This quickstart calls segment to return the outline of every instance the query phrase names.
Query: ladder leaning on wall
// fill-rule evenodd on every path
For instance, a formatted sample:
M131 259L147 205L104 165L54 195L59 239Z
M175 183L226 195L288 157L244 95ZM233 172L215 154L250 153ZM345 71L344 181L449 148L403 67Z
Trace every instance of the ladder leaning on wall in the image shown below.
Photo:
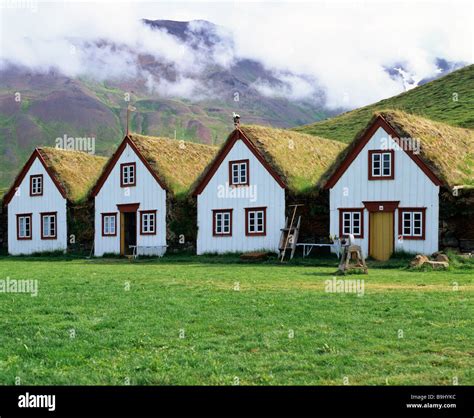
M290 261L294 255L299 234L300 225L301 221L301 217L299 215L295 225L296 212L298 207L303 206L302 204L289 205L289 207L293 207L293 212L289 226L288 224L288 217L286 217L285 222L285 227L281 229L281 235L279 247L280 255L280 261L283 262L284 261L287 250L291 250L290 255Z

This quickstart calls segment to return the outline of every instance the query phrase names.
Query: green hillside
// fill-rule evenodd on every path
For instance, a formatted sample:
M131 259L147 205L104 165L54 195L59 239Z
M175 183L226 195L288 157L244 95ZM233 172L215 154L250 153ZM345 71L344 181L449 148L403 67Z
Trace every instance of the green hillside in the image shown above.
M375 111L386 109L397 109L433 120L446 123L455 126L474 129L474 65L471 65L431 82L399 95L362 108L357 109L327 120L294 128L296 131L341 141L346 143L352 141L356 134L365 127Z

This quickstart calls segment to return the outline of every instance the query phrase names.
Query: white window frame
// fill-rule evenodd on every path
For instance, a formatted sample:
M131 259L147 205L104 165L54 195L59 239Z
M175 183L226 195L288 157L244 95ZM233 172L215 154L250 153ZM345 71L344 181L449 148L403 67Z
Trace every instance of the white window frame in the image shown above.
M213 212L214 221L213 222L213 229L214 227L213 236L230 236L232 233L232 210L223 210L221 211L217 211ZM227 220L227 225L225 224Z
M382 178L387 177L392 177L392 152L375 152L371 154L371 177L378 177ZM384 173L385 167L385 163L388 162L388 173ZM375 170L379 170L379 174L375 174ZM388 156L388 160L386 162L385 156ZM377 158L378 161L376 161L376 156ZM378 167L375 166L378 164Z
M342 236L349 236L351 233L355 238L363 236L363 218L364 214L363 211L357 210L342 210L342 217L341 215L342 227L341 225ZM355 221L358 217L358 227L355 226ZM348 221L349 225L346 225L346 221ZM358 232L355 232L356 228L358 228Z
M17 227L18 228L17 235L19 239L31 239L32 237L32 215L25 215L23 216L18 216ZM30 222L29 223L29 233L30 234L26 235L26 221ZM22 234L21 235L22 229L22 223L24 223L23 227L24 233Z
M135 185L136 183L136 165L131 163L126 163L122 165L121 164L122 174L122 185L124 186Z
M246 233L248 235L266 235L266 210L263 208L253 209L248 207L246 211L247 220L246 224L247 228ZM261 215L260 219L262 221L258 223L260 214Z
M38 196L43 194L43 176L41 175L32 175L31 178L31 191L30 195L33 196Z
M141 226L140 233L143 235L151 234L149 235L156 234L156 211L152 211L154 212L146 212L140 213L141 219L140 218Z
M53 239L57 237L57 214L41 214L42 230L41 238L44 239ZM51 232L54 231L54 233Z
M117 218L116 214L107 214L109 215L105 215L102 217L103 221L103 236L115 236L116 234L116 229L117 227L116 222Z
M424 229L423 220L423 211L418 211L415 210L411 211L402 211L402 236L407 237L415 237L419 238L423 237L423 227ZM419 227L416 227L415 226L415 221L419 221ZM415 233L415 228L417 229L419 228L419 233ZM415 215L419 215L419 219L415 219ZM410 233L406 233L406 229L408 229Z
M245 161L230 162L231 166L231 185L248 185L248 179L249 163L246 159Z

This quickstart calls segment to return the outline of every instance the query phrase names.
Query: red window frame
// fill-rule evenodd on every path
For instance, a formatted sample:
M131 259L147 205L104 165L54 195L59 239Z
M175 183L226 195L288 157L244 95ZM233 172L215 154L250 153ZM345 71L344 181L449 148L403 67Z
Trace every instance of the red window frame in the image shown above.
M37 175L30 175L30 191L29 195L33 197L38 196L43 196L44 182L43 174L39 174ZM33 179L36 179L39 178L41 179L41 188L39 193L33 193Z
M393 149L389 150L368 150L368 180L394 180L394 159L395 155ZM380 163L380 170L381 176L373 176L373 156L376 155L382 155L384 154L391 154L390 160L391 158L390 165L390 176L383 176L383 157L381 156Z
M212 232L214 237L227 237L232 236L233 222L233 209L214 209L216 210L212 210ZM223 233L224 232L218 233L216 231L216 215L220 213L229 213L229 232Z
M239 186L248 186L249 184L249 159L245 159L241 160L237 160L229 161L229 185L232 186L238 187ZM246 166L246 182L244 183L234 183L233 178L233 165L235 164L245 164ZM239 167L239 180L240 178L240 165Z
M267 207L251 207L249 208L245 208L245 228L246 236L266 236L266 220L267 218L266 213ZM255 232L253 232L249 231L249 213L252 212L263 212L263 231Z
M353 234L355 238L364 238L364 208L338 208L339 212L339 238L346 238L350 235L344 233L344 213L360 213L360 234ZM351 230L352 228L352 217L351 215Z
M41 230L41 239L44 240L53 240L57 239L57 231L58 227L57 218L57 212L44 212L40 213L40 218L41 226L40 224ZM43 224L44 218L47 216L54 216L54 237L53 235L49 236L45 236L44 233L44 228Z
M102 222L101 229L102 233L102 237L113 237L117 236L117 231L118 227L117 222L117 213L115 212L108 212L106 213L101 213ZM107 233L106 235L105 230L105 217L114 217L115 219L115 231L113 234Z
M124 163L120 164L120 183L121 187L132 187L136 185L136 179L137 175L136 168L136 164L137 163L134 162L130 163ZM133 178L133 183L124 183L124 168L129 166L133 166L134 177Z
M398 208L398 227L399 239L408 240L425 240L426 230L426 207L406 207L402 208ZM421 235L404 235L403 220L403 213L411 213L413 212L421 212ZM410 229L413 229L412 225ZM410 221L413 222L413 219Z
M157 210L141 210L143 211L139 211L140 215L140 235L156 235L157 233ZM153 214L154 216L154 225L153 232L145 232L143 229L143 215L147 215L148 214Z
M32 213L24 213L20 214L16 214L17 224L17 240L32 240L33 232L32 217ZM29 218L30 226L30 235L27 237L20 237L20 218L23 218L21 217Z

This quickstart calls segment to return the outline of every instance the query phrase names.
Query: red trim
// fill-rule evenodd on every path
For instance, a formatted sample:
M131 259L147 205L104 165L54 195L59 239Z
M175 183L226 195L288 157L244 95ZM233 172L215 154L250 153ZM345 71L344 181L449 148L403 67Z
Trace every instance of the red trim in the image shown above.
M360 214L360 234L356 235L354 235L354 238L359 238L363 239L364 237L364 208L338 208L339 212L339 236L340 238L345 237L349 237L343 233L343 213L346 212L359 212Z
M41 150L40 148L36 148L28 160L25 164L9 190L5 195L3 202L4 206L8 205L18 189L27 173L31 167L37 157L39 159L46 171L58 189L61 194L63 198L67 199L67 194L65 190L56 177L47 165L45 161L40 152Z
M157 233L157 210L144 210L140 211L140 235L156 235ZM144 232L143 229L143 215L146 214L152 214L150 213L154 214L154 231L152 232Z
M394 160L395 154L393 148L388 150L368 150L368 180L394 180ZM383 154L386 153L391 153L391 165L390 172L391 172L390 176L382 176L384 175L376 176L372 176L372 160L374 154ZM381 157L380 162L380 167L381 175L383 172L383 161Z
M354 145L353 149L348 153L344 159L338 166L336 170L330 177L324 186L325 189L332 188L359 154L367 143L372 137L379 127L383 128L391 137L410 157L419 167L432 181L435 185L442 186L443 182L439 179L420 157L411 150L406 149L400 142L400 138L396 132L383 117L379 115L372 123L371 121L362 136L361 136Z
M21 214L16 214L17 226L17 240L32 240L33 231L32 218L32 213L25 213ZM19 234L20 227L19 226L19 218L21 217L29 217L30 221L30 236L28 237L20 237Z
M418 207L420 208L412 207L400 207L398 210L398 234L399 239L408 240L425 240L426 226L426 207ZM422 235L418 236L408 235L410 236L403 235L403 212L422 212Z
M153 177L163 189L169 191L165 184L151 166L138 149L131 138L129 136L125 136L125 137L113 155L109 160L106 165L103 172L97 181L91 192L91 197L95 197L100 191L103 185L109 176L116 164L128 144L132 148Z
M106 213L101 213L102 221L101 230L102 234L102 237L113 237L117 236L117 231L118 227L117 222L117 213L115 212L108 212ZM114 216L115 218L115 233L113 234L106 234L105 231L105 224L104 220L105 216Z
M136 184L136 163L134 162L130 163L124 163L120 164L120 186L123 187L134 187ZM125 184L124 182L123 173L123 167L133 166L134 167L133 174L134 172L133 181L134 179L133 183L129 183Z
M251 207L249 208L245 208L245 232L246 236L266 236L266 211L267 207ZM249 230L248 217L248 213L255 211L263 211L263 232L250 232Z
M232 186L236 187L243 186L248 186L249 184L249 159L245 159L241 160L237 160L229 161L229 185ZM234 184L233 181L233 174L232 165L235 164L240 164L242 163L246 163L246 183L242 183ZM240 169L239 171L239 177L240 175Z
M361 202L363 203L366 209L370 212L393 212L398 208L399 202L399 201L365 201Z
M40 218L41 226L40 224L41 230L41 239L44 240L53 240L57 239L57 231L58 227L57 218L57 212L41 212L40 214ZM46 216L54 216L54 226L55 224L54 232L54 236L44 236L43 227L43 218Z
M232 148L236 141L240 139L250 150L253 154L282 188L286 188L286 185L282 179L269 163L265 159L258 149L245 135L240 129L235 129L229 136L226 142L217 155L206 173L194 189L193 196L201 194L204 189L220 166Z
M39 196L43 196L44 184L43 174L39 174L37 175L30 175L30 196L32 197ZM33 193L33 179L35 178L41 178L41 192L39 193Z
M227 237L232 236L233 222L233 209L216 209L212 210L212 232L214 237ZM216 225L215 214L218 213L230 213L230 216L229 233L216 233Z
M117 204L118 211L123 213L126 212L137 212L140 203L131 203L129 204Z

